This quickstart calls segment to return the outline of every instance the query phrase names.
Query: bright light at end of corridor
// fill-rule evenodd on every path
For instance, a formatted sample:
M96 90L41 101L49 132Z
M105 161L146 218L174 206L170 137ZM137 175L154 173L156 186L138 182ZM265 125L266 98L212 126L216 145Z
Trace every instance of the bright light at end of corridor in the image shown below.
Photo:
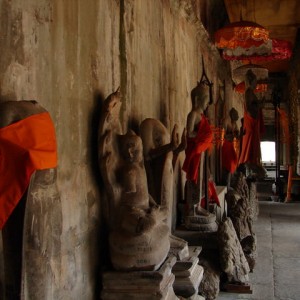
M265 162L275 162L275 142L262 142L260 143L261 149L262 161Z

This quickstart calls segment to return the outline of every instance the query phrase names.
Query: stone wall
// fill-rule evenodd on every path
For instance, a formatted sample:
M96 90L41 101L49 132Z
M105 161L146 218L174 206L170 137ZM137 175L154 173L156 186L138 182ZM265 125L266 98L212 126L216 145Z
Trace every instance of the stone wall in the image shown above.
M122 122L124 130L129 126L135 129L144 118L151 117L159 119L170 129L177 122L181 132L184 127L186 116L191 107L189 94L202 74L201 54L203 54L207 74L214 83L214 101L217 97L219 82L223 82L228 75L216 49L211 45L209 37L198 19L194 9L199 6L199 1L187 1L168 0L164 1L142 0L63 0L0 0L0 93L1 101L9 100L36 99L50 112L56 127L59 154L58 183L62 206L61 251L60 257L53 260L45 248L41 249L41 254L49 264L49 273L43 278L36 279L49 284L43 295L37 295L37 299L92 299L97 296L100 279L97 275L104 260L106 235L101 226L102 222L101 214L103 201L96 154L96 134L99 109L104 98L119 86L123 95ZM40 223L44 237L51 244L51 233L44 224ZM46 212L40 211L36 214L42 214Z

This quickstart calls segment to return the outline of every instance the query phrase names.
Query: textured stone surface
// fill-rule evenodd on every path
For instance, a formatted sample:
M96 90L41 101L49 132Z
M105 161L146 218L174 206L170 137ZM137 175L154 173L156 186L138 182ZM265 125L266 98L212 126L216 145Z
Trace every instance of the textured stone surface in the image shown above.
M213 262L213 263L209 260L204 258L200 258L199 264L203 266L204 270L204 275L199 287L199 294L200 294L205 297L206 300L212 300L216 299L219 293L220 277L220 271L215 265L216 260L217 262L217 258L216 256Z
M252 181L248 181L249 193L249 200L251 207L251 218L254 220L256 220L259 213L259 208L257 192L257 183Z
M250 270L253 270L255 266L257 254L256 249L256 238L255 233L253 229L253 221L257 219L258 211L258 203L256 189L256 182L250 181L247 182L246 178L242 172L236 172L232 178L231 183L231 189L227 192L226 198L228 205L228 215L232 220L235 229L243 250L249 264Z
M60 280L61 276L62 261L60 257L61 251L62 216L61 209L61 201L56 182L57 172L56 168L46 170L38 170L32 177L27 199L24 221L23 252L23 260L22 271L23 281L22 292L30 299L41 298L45 298L49 297L49 286L55 286L56 282ZM55 291L53 296L58 296L60 291ZM51 239L48 238L48 234L51 235Z
M218 230L219 240L220 262L222 270L226 273L227 277L228 283L238 283L243 284L248 283L249 279L248 274L249 276L250 269L242 248L230 218L226 218L219 226L219 232Z

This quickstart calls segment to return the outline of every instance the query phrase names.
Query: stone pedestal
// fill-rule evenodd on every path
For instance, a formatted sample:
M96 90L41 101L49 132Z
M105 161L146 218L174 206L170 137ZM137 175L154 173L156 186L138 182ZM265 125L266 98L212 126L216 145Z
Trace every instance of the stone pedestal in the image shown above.
M189 251L188 242L183 239L180 238L173 235L170 235L169 240L170 238L170 248L168 256L175 256L179 261L189 257Z
M215 232L218 230L218 226L216 222L216 216L210 213L206 216L202 215L198 215L188 216L185 219L185 225L186 229L194 231L205 232Z
M194 247L190 246L189 249L189 257L182 260L176 262L172 270L175 276L175 281L173 287L176 295L191 299L193 299L198 295L198 291L200 283L203 277L203 273L204 271L202 266L198 265L199 260L198 256L203 248L199 247Z
M193 211L190 215L185 217L185 225L186 229L194 231L205 232L215 232L219 229L217 223L221 222L223 218L227 217L227 204L225 199L225 195L227 191L227 186L216 186L216 192L219 198L220 206L217 206L216 203L210 203L208 211L212 213L205 215L200 215L196 213L196 209L197 205L195 205Z
M101 300L141 300L139 299L148 300L173 300L178 299L174 293L173 286L175 278L174 274L171 273L172 268L176 262L176 258L172 256L163 263L159 270L155 271L144 271L122 272L112 271L103 273L103 289L101 295Z

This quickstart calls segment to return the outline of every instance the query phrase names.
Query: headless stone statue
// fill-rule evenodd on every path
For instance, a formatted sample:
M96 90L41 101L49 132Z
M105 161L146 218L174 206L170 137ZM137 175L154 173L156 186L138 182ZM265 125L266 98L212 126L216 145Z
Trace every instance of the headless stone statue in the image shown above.
M99 163L102 176L104 180L107 197L110 203L107 220L110 220L109 227L109 239L110 255L113 266L116 270L157 270L166 258L170 247L169 236L170 231L165 222L167 215L167 208L164 206L157 205L148 192L146 172L144 165L142 140L132 131L128 131L124 136L120 131L119 120L120 96L119 89L105 100L103 113L100 121L99 132ZM115 105L109 105L113 101Z
M61 273L61 264L60 260L61 248L62 217L61 212L61 202L56 183L56 148L54 127L47 111L37 101L8 101L0 103L0 137L2 146L9 141L9 129L13 130L14 137L10 142L10 148L9 159L5 159L6 149L1 148L1 155L4 155L5 163L4 169L0 166L1 173L14 170L17 165L17 173L14 177L15 181L9 180L9 184L5 186L4 192L13 184L14 193L9 193L7 200L6 194L1 192L1 205L5 201L12 201L11 196L20 191L21 196L16 206L9 216L3 228L2 232L4 253L5 295L7 299L26 299L47 298L49 288L54 290ZM50 157L42 155L49 140L54 142L46 148L52 151L51 160L53 159L53 164L49 161ZM19 161L19 155L13 156L22 148L23 158ZM23 171L30 177L21 175L22 181L16 180ZM52 296L59 298L58 291L54 291ZM26 193L21 192L21 187L26 189ZM41 158L45 163L39 162ZM29 181L24 182L24 178Z

